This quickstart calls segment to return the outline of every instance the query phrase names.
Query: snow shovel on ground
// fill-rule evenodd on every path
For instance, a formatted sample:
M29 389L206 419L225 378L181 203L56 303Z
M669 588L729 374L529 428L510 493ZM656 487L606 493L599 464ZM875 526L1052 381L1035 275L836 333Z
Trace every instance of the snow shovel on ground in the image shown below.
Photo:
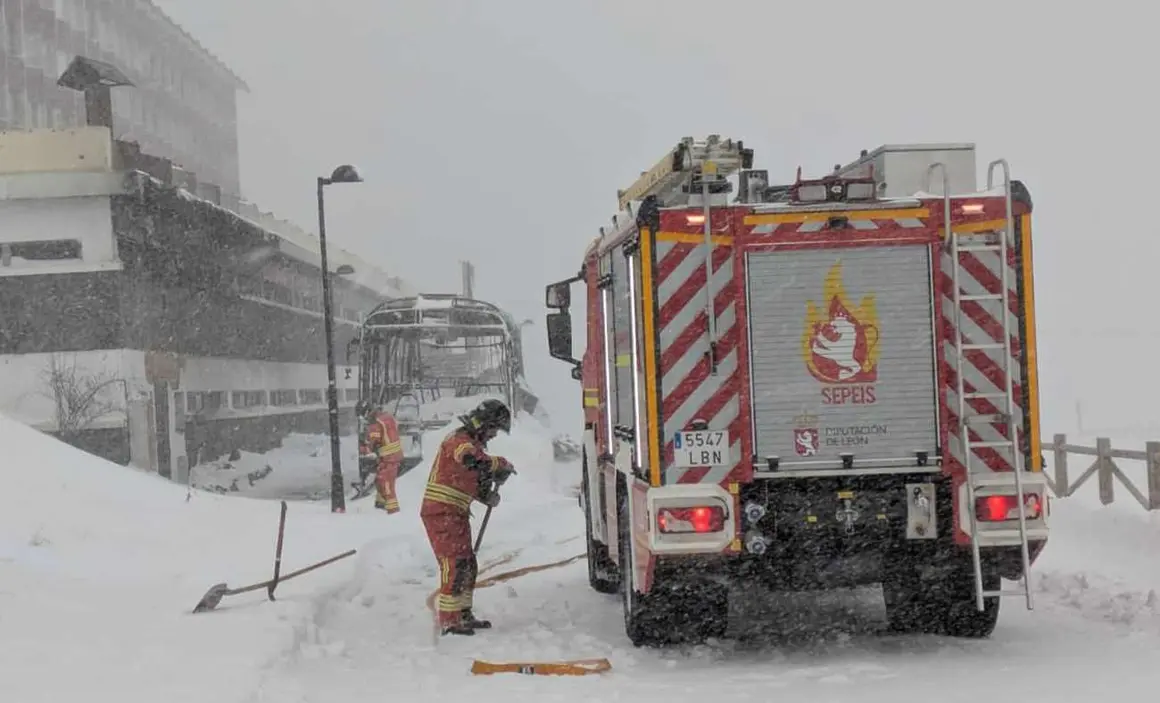
M343 553L287 574L277 579L270 579L256 584L234 589L229 588L226 583L218 583L211 587L193 609L193 613L199 613L213 610L219 604L223 597L235 595L270 587L276 582L283 582L355 554L356 550L352 549Z

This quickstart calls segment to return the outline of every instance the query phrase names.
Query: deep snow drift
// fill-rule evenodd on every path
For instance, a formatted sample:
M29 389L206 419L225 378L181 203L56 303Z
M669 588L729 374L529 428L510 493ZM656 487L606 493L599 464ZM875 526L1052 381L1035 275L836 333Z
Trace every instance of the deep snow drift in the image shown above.
M372 509L369 500L351 503L346 515L331 515L325 503L290 503L282 573L355 547L359 555L279 586L277 603L267 602L263 591L227 598L213 614L188 614L207 587L221 580L237 587L271 575L278 502L200 492L93 458L0 416L0 441L6 449L0 516L0 700L28 703L92 698L123 701L326 701L437 700L455 696L525 700L669 700L687 694L764 702L774 697L893 702L918 697L971 701L994 696L1074 701L1119 694L1155 695L1154 662L1160 660L1160 526L1131 502L1098 509L1081 496L1053 502L1054 536L1036 573L1036 611L1026 612L1017 598L1007 600L994 638L981 642L881 635L881 606L877 590L787 597L738 592L733 638L710 645L661 651L632 649L624 639L618 598L589 591L583 561L479 591L476 609L496 626L471 638L435 638L425 599L436 584L436 572L416 514L427 465L399 480L403 513L393 516ZM583 520L574 496L577 466L553 464L548 431L533 423L518 423L512 436L495 439L491 449L512 459L520 472L505 488L504 501L492 517L480 556L481 564L511 555L497 571L581 554ZM575 679L519 676L471 677L471 660L544 660L598 657L612 660L612 673ZM441 431L424 439L432 448L443 438Z

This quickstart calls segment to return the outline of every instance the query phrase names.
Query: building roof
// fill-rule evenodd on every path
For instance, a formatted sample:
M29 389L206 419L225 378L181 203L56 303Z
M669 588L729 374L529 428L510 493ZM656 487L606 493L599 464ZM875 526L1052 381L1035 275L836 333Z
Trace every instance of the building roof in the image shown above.
M206 48L193 36L174 20L153 0L144 0L144 4L151 8L155 12L159 19L168 24L187 40L195 51L203 55L209 62L215 66L233 82L236 89L250 93L250 87L224 62Z

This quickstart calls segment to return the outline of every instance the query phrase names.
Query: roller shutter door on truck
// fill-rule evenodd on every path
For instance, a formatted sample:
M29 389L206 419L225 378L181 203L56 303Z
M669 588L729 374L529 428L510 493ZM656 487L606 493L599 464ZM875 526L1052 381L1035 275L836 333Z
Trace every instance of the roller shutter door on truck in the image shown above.
M755 252L747 255L753 419L758 470L763 469L768 456L778 456L780 471L842 468L842 453L854 455L854 469L914 466L916 452L926 452L933 466L938 444L938 404L935 378L930 253L925 245Z

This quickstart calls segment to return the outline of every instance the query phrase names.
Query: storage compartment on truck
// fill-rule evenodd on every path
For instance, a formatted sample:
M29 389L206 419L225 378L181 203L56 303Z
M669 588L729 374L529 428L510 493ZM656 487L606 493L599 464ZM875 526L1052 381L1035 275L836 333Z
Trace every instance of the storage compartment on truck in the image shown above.
M757 469L782 471L912 467L938 457L938 403L935 367L930 248L922 244L758 251L747 254L747 289L750 337L752 410Z

